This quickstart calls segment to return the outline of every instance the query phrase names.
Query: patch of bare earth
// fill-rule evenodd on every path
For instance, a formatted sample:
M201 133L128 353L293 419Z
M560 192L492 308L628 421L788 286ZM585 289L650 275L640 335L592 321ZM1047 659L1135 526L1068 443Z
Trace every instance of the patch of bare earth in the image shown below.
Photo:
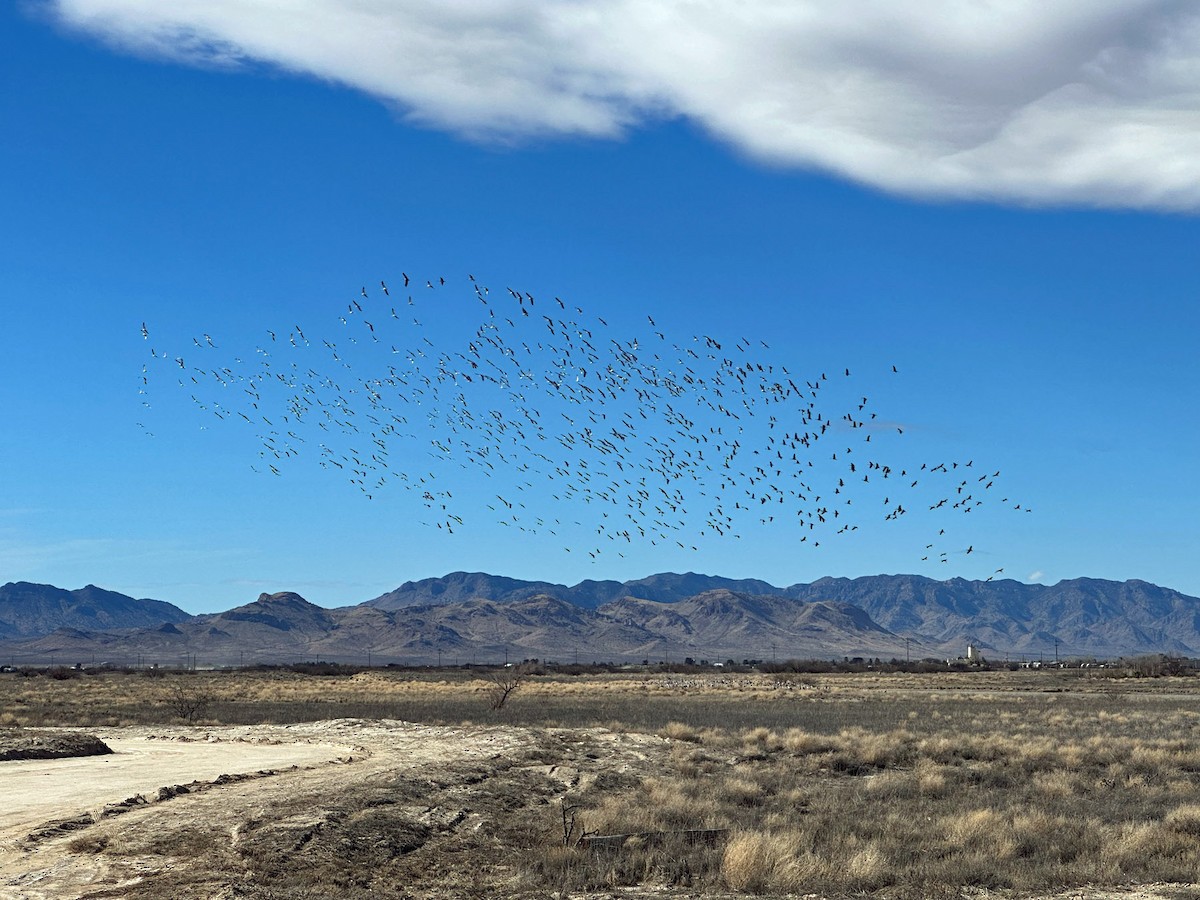
M48 802L34 802L34 786L0 769L13 809L0 820L0 898L240 898L548 896L544 886L531 885L520 864L521 853L545 845L559 825L561 796L584 788L627 790L661 764L668 748L661 737L615 734L598 729L573 731L476 726L436 727L389 721L338 720L287 726L115 728L100 732L117 752L111 759L128 758L147 788L131 794L123 775L109 779L100 758L87 761L92 767L24 777L48 787L56 780L75 787ZM203 768L207 754L234 752L198 776L172 774Z

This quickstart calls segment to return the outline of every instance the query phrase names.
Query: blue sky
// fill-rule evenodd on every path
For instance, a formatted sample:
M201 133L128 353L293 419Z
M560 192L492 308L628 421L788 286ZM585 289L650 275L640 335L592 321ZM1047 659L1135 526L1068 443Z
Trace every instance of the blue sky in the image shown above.
M281 28L266 28L271 6L247 0L195 5L66 0L0 10L0 197L0 286L5 314L0 336L0 580L100 586L210 612L288 588L326 606L362 602L406 581L462 569L565 582L687 570L787 583L884 572L1044 581L1081 576L1152 581L1200 596L1195 523L1200 485L1193 463L1198 435L1196 208L1200 203L1195 98L1177 83L1200 59L1197 23L1170 3L1047 15L1016 4L997 21L902 20L824 21L825 14L788 20L785 6L657 6L663 22L616 3L490 7L486 20L424 4L300 2ZM910 466L965 460L1002 475L996 489L1034 512L1013 511L992 494L968 518L912 505L904 520L884 521L876 485L857 489L854 532L801 543L792 504L771 523L747 517L738 538L715 536L692 503L666 541L596 542L595 509L544 471L528 487L516 467L482 478L478 466L437 468L461 526L438 529L417 495L394 481L368 498L340 471L320 467L315 434L273 476L256 429L216 419L176 385L174 356L251 373L268 330L348 345L339 316L385 279L397 301L403 273L448 284L416 297L432 347L461 352L481 319L468 274L501 298L508 286L537 296L540 311L558 297L617 340L690 345L696 335L771 345L753 357L805 378L854 372L822 394L825 411L843 412L860 397L905 433L875 437ZM415 473L430 465L425 435L387 448L395 470ZM501 523L494 497L521 491L525 530ZM388 363L356 344L349 379L371 378ZM945 527L935 554L922 562L927 538Z

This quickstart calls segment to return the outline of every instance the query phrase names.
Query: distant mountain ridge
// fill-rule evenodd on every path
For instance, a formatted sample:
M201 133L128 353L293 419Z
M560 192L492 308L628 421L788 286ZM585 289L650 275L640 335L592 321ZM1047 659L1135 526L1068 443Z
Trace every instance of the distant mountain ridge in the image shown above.
M854 578L824 578L807 585L794 585L784 593L802 601L826 599L857 605L888 630L919 634L940 645L964 645L968 640L1009 653L1053 652L1056 648L1065 653L1113 656L1138 652L1161 652L1189 655L1200 655L1200 599L1139 580L1119 582L1088 578L1064 580L1053 585L1025 584L1014 580L970 581L959 578L941 581L910 575L883 575Z
M719 589L672 603L628 597L593 610L544 594L503 602L475 599L383 610L364 604L336 609L321 608L290 592L261 595L256 601L229 611L119 634L65 628L9 647L25 656L94 658L114 663L131 656L172 665L192 656L203 657L208 665L322 659L331 661L428 663L439 659L486 662L528 658L595 661L681 660L687 656L717 660L771 655L773 648L784 655L829 656L833 646L853 655L894 655L903 650L904 640L873 623L864 611L843 603L802 604L785 597L754 597Z
M20 582L11 582L0 586L0 638L15 638L41 635L63 627L84 630L103 630L141 628L165 622L180 622L192 619L191 615L167 602L147 599L137 599L90 585L74 590L67 590L49 585Z
M994 658L1029 656L1116 656L1158 652L1200 656L1200 599L1142 581L1115 582L1081 577L1046 586L1006 580L984 582L902 575L832 578L780 588L756 579L733 579L690 573L664 573L626 582L586 581L573 586L458 571L443 577L409 582L371 601L335 609L320 608L294 593L263 594L256 601L221 613L193 616L160 601L138 601L91 586L72 592L46 586L18 584L0 588L0 649L15 656L64 653L114 658L132 653L169 660L200 653L215 664L242 660L353 659L426 663L440 658L485 661L519 657L602 660L874 656L958 656L970 641Z
M503 604L543 593L593 610L627 597L674 604L711 590L727 590L752 596L777 596L805 602L834 601L859 607L874 621L893 633L914 636L935 647L964 647L969 640L998 652L1025 654L1052 652L1114 656L1136 652L1200 653L1200 599L1139 580L1119 582L1087 578L1066 579L1054 585L1026 584L1009 579L988 581L940 580L914 575L881 575L852 578L825 578L780 588L758 579L733 579L689 573L663 573L628 582L588 581L572 586L461 572L407 584L366 604L385 609L482 597Z
M754 595L783 593L780 589L758 579L733 579L689 573L663 573L627 582L585 580L573 586L537 581L527 581L482 573L454 572L440 578L430 578L415 582L406 582L394 590L369 601L364 605L393 611L405 607L477 599L486 599L502 603L525 599L542 594L565 600L583 608L594 609L619 598L628 597L665 602L682 600L710 590L725 590Z

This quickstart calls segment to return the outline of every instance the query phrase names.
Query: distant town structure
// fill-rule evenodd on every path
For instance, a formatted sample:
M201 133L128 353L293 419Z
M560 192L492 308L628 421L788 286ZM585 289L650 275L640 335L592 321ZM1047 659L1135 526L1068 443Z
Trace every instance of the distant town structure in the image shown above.
M966 652L966 659L968 663L975 664L982 664L984 660L979 648L974 644L968 644Z

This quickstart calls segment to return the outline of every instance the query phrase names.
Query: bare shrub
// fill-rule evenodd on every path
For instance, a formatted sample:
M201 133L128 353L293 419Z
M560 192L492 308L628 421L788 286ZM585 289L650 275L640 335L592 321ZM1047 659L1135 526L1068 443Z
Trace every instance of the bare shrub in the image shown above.
M205 717L214 698L204 685L193 676L184 675L173 678L167 686L166 703L174 715L188 722L192 722Z
M510 666L487 673L483 677L488 685L485 692L491 709L497 711L503 709L511 696L517 692L527 680L531 673L529 667L523 664L518 666Z

